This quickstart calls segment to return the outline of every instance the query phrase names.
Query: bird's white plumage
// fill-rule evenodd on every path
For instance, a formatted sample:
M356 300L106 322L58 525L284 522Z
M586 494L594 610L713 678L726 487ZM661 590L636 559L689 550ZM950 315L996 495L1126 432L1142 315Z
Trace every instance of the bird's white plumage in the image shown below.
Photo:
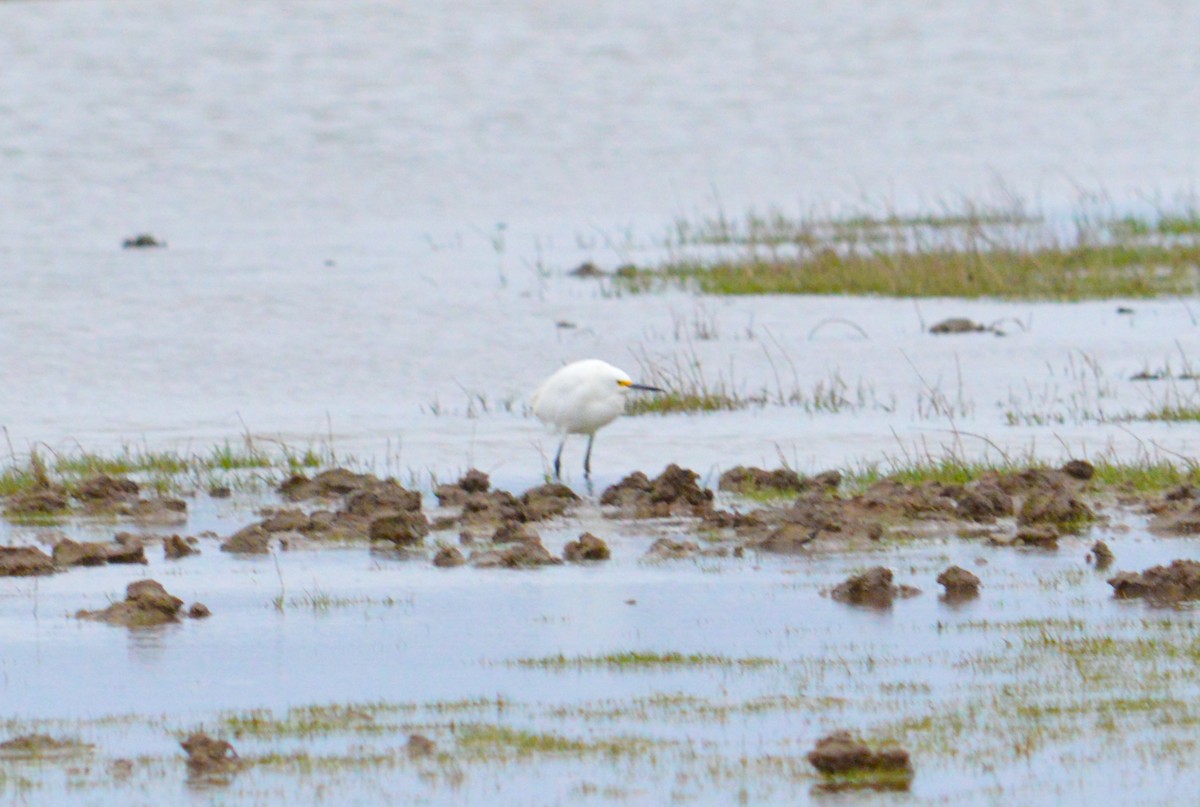
M566 365L547 378L531 396L530 400L535 416L562 434L594 434L597 430L610 423L624 412L626 395L632 382L625 372L602 360L588 359Z

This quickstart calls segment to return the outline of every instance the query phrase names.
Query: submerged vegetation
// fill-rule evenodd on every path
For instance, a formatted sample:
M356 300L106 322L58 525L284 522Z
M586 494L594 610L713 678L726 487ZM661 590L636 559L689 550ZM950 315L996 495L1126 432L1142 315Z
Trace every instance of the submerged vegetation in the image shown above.
M629 289L646 289L662 283L689 283L710 294L834 294L894 296L1079 300L1115 297L1136 298L1195 293L1200 287L1200 211L1190 208L1144 216L1077 214L1061 224L1012 204L990 209L968 204L936 214L916 216L868 215L789 217L777 211L731 219L723 215L699 223L677 222L668 240L675 256L660 267L627 273L621 281Z

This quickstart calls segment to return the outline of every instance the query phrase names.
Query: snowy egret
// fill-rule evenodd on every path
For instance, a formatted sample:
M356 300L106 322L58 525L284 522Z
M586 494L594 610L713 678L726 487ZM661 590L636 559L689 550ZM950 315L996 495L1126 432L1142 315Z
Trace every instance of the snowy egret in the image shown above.
M613 421L624 412L626 395L632 390L663 392L660 388L636 383L622 370L598 359L586 359L566 365L547 378L531 396L530 402L537 417L563 436L554 461L555 477L561 477L561 457L567 434L587 434L589 438L584 461L585 477L590 477L590 457L596 431Z

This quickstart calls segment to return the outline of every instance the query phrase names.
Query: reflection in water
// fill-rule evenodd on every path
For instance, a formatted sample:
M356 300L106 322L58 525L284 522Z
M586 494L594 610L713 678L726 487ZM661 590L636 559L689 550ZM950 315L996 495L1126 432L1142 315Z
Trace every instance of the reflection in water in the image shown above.
M140 666L153 667L161 662L171 637L177 635L184 626L178 623L170 623L156 626L126 628L128 655L131 660Z

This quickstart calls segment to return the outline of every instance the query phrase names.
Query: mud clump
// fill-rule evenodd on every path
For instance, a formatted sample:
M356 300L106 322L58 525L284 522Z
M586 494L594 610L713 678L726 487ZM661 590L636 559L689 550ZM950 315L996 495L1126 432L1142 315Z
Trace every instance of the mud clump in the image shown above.
M1096 520L1097 516L1091 508L1070 492L1057 488L1037 490L1025 499L1018 515L1018 525L1052 525L1066 531L1073 532Z
M140 538L130 533L119 533L114 542L109 543L97 542L77 542L68 538L61 539L53 548L52 557L55 564L60 567L89 566L96 566L108 564L147 564L143 544Z
M172 535L163 539L164 556L166 559L175 560L195 554L199 554L199 550L194 547L188 540L178 535Z
M308 529L311 522L309 516L297 509L285 509L275 511L259 523L266 532L294 532Z
M398 513L373 519L369 524L368 537L372 542L387 541L396 546L411 546L419 544L429 532L429 524L425 516L419 512L402 511Z
M564 546L563 559L569 562L602 561L611 559L611 552L606 542L589 532L584 532L577 540L569 542Z
M1132 572L1120 572L1107 581L1114 589L1114 596L1119 599L1143 598L1156 605L1170 605L1185 601L1200 599L1200 562L1189 560L1173 560L1169 566L1154 566L1140 573Z
M631 510L633 518L663 518L677 516L704 516L713 509L713 492L698 486L699 475L694 471L672 464L653 480L649 480L644 473L635 472L604 491L601 497L601 505L615 505L625 510Z
M44 516L60 514L69 509L69 500L64 488L58 485L48 484L20 492L10 497L6 503L5 514L14 517Z
M978 597L981 584L980 578L971 572L958 566L950 566L936 578L936 582L944 588L943 600L954 602L964 601Z
M743 495L761 492L778 493L800 493L807 489L808 485L796 472L785 468L768 471L757 467L737 466L721 474L718 483L718 490L731 491Z
M434 491L440 505L445 506L459 506L474 493L486 493L490 488L490 480L487 474L476 469L469 469L456 483L439 485Z
M97 474L81 483L75 494L76 498L85 503L93 503L111 506L130 499L136 499L141 489L136 482L125 478L115 478L106 474Z
M677 541L667 538L660 538L651 545L643 557L649 560L673 560L687 558L699 554L700 548L697 543L690 541Z
M1054 527L1046 525L1036 525L1019 529L1014 536L1015 543L1025 546L1030 546L1042 549L1053 550L1058 548L1059 533Z
M906 788L914 775L909 753L901 748L886 748L875 750L846 731L838 731L820 739L807 756L808 761L825 777L843 780L843 784L863 787Z
M491 538L493 544L520 543L537 542L541 540L537 532L523 523L513 520L502 522L496 529Z
M57 570L54 560L43 551L35 547L0 547L0 577L13 576L28 576L52 574Z
M1095 468L1091 463L1084 460L1070 460L1061 467L1061 472L1075 479L1082 481L1087 481L1092 479L1095 475Z
M261 524L252 524L236 532L223 542L220 547L220 551L237 554L268 554L270 545L271 533L264 529Z
M1014 512L1013 497L992 480L979 480L974 483L952 492L950 496L956 502L956 513L961 518L981 523L993 523L996 519L1012 516Z
M518 569L563 564L562 560L551 555L538 539L515 544L503 550L489 550L471 553L470 563L479 568L503 568Z
M521 497L520 502L524 510L526 521L540 521L559 516L563 514L571 507L581 501L580 497L565 485L558 483L548 483L525 492Z
M301 474L294 474L280 485L279 492L292 501L299 501L316 498L338 498L361 488L375 478L370 475L355 473L346 469L338 468L321 472L311 479Z
M1087 557L1087 561L1094 564L1098 570L1102 570L1110 566L1115 560L1115 555L1109 547L1104 541L1096 541L1089 553Z
M183 604L182 600L169 594L159 582L152 580L141 580L128 585L124 601L114 603L105 609L96 611L78 611L76 618L94 620L133 628L154 626L178 621L178 616Z
M201 732L193 734L180 743L187 756L187 766L190 777L199 778L220 777L229 775L241 769L244 764L229 741L214 739Z
M447 546L439 550L432 560L433 566L441 568L452 568L464 565L467 562L461 551L455 547Z
M936 335L948 335L986 332L990 329L967 318L949 318L933 325L929 329L929 333Z
M415 734L410 735L405 746L407 755L413 759L429 757L433 756L436 751L436 744L429 738L421 734Z
M918 595L921 590L910 586L893 584L893 572L885 567L875 567L859 575L851 576L831 590L830 596L837 601L855 605L863 605L882 608L890 607L896 598L906 598Z

